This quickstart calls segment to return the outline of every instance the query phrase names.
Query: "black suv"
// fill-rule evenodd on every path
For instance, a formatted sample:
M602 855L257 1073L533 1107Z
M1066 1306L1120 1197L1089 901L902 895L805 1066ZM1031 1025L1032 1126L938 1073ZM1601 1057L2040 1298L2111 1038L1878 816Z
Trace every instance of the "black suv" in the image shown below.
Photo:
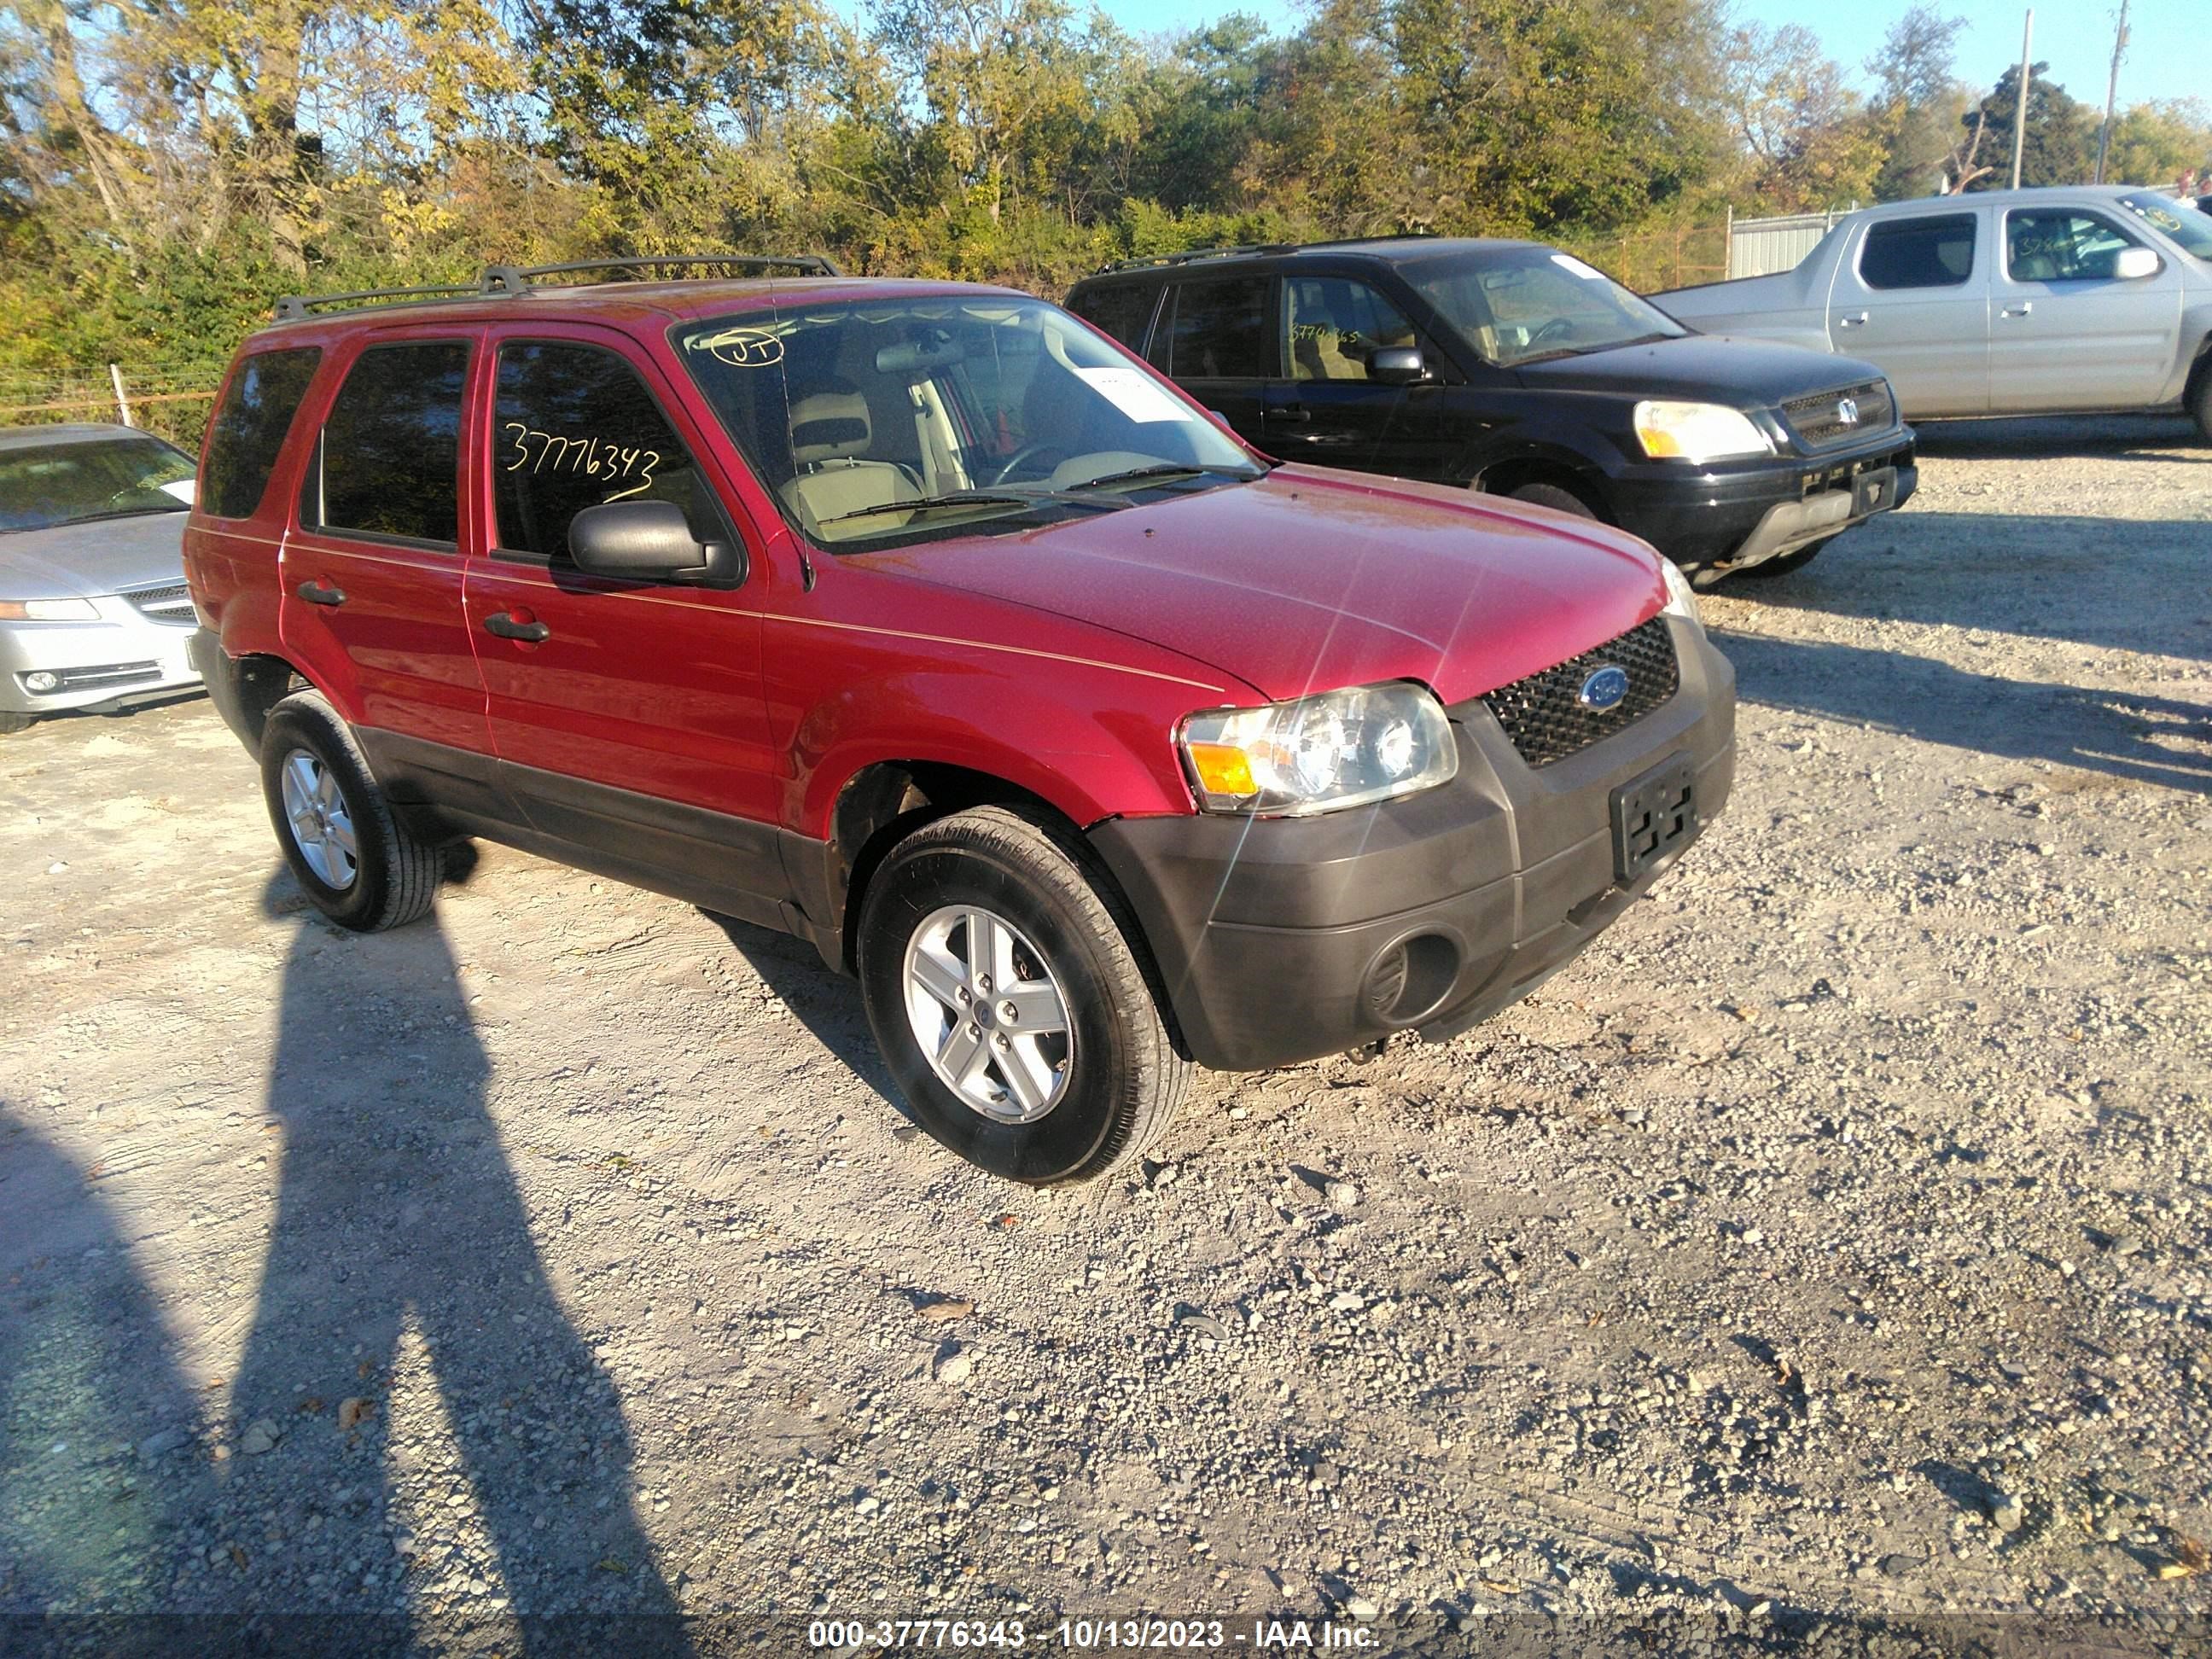
M1303 461L1472 487L1612 522L1645 538L1706 586L1728 574L1774 574L1803 565L1842 529L1901 504L1917 484L1912 432L1899 421L1889 384L1872 364L1784 344L1699 336L1571 255L1537 244L1507 240L1407 238L1204 251L1119 264L1077 283L1066 306L1167 373L1263 452Z

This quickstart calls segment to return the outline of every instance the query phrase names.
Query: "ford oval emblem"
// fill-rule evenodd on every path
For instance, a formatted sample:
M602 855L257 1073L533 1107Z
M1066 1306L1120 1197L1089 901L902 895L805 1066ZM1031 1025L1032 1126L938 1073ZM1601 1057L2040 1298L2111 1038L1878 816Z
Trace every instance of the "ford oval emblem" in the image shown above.
M1608 664L1600 665L1587 676L1577 692L1577 702L1595 711L1612 709L1625 699L1630 689L1630 678L1626 670L1617 665Z

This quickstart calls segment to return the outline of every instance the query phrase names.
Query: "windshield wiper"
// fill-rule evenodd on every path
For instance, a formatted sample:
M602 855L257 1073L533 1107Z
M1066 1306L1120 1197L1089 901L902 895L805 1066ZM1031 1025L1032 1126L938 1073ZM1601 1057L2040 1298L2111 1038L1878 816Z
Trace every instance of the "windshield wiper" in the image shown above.
M944 507L981 506L1027 507L1037 504L1039 496L999 492L959 491L890 501L846 512L817 521L817 528L854 520L894 513L921 511Z
M1066 490L1095 489L1152 479L1200 476L1217 471L1245 480L1261 476L1258 472L1246 473L1223 468L1178 464L1156 464L1112 472L1062 487Z

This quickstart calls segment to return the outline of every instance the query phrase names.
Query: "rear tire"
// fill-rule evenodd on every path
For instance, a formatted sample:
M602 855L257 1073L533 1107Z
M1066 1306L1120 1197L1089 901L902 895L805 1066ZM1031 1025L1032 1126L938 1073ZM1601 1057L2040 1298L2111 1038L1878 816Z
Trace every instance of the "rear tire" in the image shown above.
M1811 562L1833 538L1830 537L1785 555L1752 565L1729 574L1741 577L1762 579L1784 575L1800 568Z
M265 799L286 860L303 891L325 915L342 927L359 932L383 931L416 920L432 908L445 863L440 848L413 835L395 817L346 724L319 693L309 691L287 696L271 709L264 729L260 750Z
M868 882L858 930L858 963L866 1009L882 1055L922 1129L994 1176L1039 1186L1094 1180L1132 1162L1158 1138L1188 1091L1192 1066L1177 1054L1140 958L1141 936L1116 893L1091 878L1076 838L1039 814L987 806L927 823L892 849Z
M1598 516L1593 506L1575 491L1557 484L1539 482L1524 484L1510 491L1509 498L1529 502L1586 519L1595 519Z
M2208 355L2201 360L2185 398L2189 411L2203 441L2212 444L2212 355Z

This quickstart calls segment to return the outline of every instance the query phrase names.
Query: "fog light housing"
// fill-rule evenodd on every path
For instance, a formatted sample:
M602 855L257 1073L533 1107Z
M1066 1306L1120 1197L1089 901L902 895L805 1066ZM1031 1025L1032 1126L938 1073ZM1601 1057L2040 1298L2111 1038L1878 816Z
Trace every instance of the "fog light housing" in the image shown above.
M22 678L24 687L32 693L46 694L59 690L61 684L60 675L50 671L33 671L25 674Z

